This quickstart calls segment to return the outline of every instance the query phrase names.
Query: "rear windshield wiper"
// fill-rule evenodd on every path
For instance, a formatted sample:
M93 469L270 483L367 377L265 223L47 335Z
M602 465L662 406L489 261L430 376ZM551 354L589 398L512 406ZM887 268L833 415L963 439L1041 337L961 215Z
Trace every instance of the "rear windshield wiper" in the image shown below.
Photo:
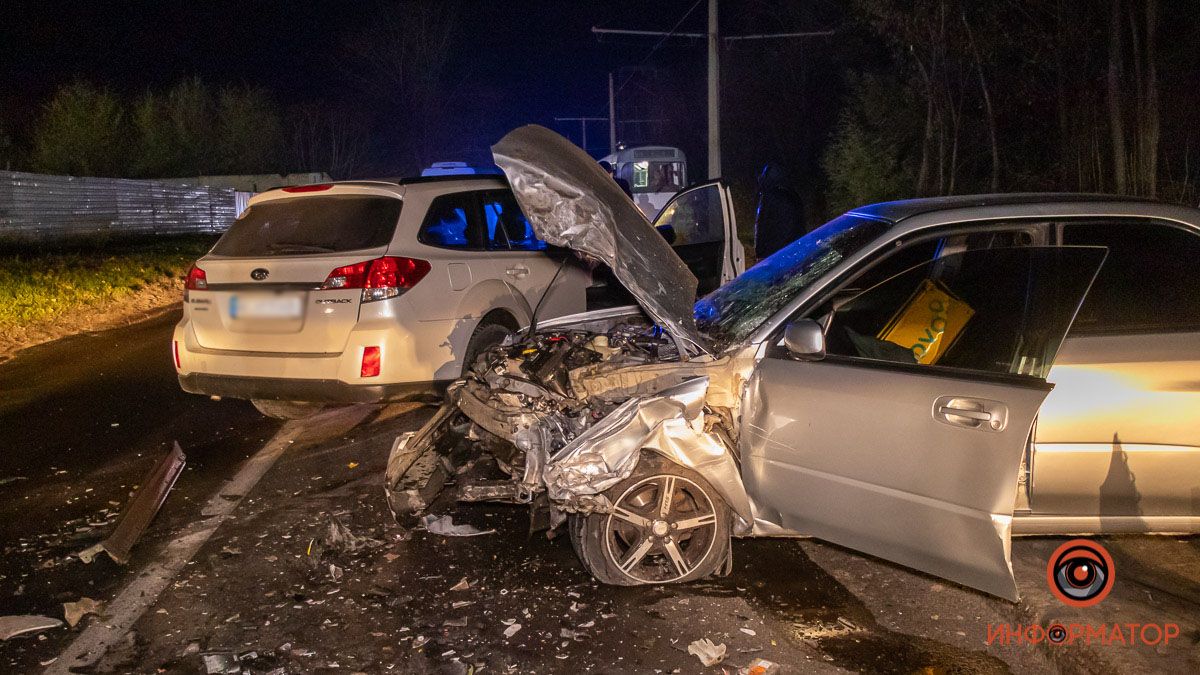
M331 252L335 252L334 248L322 246L306 244L286 242L276 242L268 245L267 250L273 252L295 252L299 253L306 252L318 253Z

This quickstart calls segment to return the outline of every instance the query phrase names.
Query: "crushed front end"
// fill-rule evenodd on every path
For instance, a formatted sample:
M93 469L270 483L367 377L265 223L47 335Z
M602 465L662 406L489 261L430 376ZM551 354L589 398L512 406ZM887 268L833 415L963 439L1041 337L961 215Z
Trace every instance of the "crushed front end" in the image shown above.
M751 519L732 441L739 379L734 358L715 359L710 356L681 360L675 343L641 315L632 313L608 319L583 321L510 341L479 356L466 377L449 387L446 403L420 431L398 439L389 460L387 482L389 504L397 517L425 509L446 486L453 486L452 497L459 501L496 501L531 504L534 526L553 527L563 522L567 513L603 513L612 507L603 492L630 474L643 451L652 451L703 474L721 494L740 521L735 530L747 529Z

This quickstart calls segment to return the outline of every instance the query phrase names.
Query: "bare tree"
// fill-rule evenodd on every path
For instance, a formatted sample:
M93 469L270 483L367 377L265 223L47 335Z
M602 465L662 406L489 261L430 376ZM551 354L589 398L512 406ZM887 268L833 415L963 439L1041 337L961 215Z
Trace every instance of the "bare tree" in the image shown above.
M407 148L407 160L423 167L430 160L439 140L447 97L446 70L456 32L457 4L449 1L430 3L417 0L395 0L378 5L367 24L350 36L346 45L351 58L347 65L350 73L360 81L364 94L382 98L389 108L386 135L401 134L400 140Z
M366 153L366 134L362 124L352 115L344 111L330 111L326 108L306 107L295 110L291 119L291 140L295 167L312 171L322 171L337 179L353 177L361 170Z

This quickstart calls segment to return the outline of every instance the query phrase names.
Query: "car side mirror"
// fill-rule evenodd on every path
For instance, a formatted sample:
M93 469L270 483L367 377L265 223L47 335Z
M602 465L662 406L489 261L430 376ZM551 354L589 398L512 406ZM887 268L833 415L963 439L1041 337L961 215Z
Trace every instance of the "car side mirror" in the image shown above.
M787 324L783 333L783 344L793 356L805 360L818 360L823 359L826 353L824 334L821 325L814 320L805 318L792 321Z

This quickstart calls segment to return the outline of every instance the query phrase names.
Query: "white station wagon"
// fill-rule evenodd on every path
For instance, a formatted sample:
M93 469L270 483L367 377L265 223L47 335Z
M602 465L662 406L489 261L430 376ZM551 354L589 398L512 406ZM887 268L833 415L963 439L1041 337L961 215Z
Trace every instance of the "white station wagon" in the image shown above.
M502 176L448 176L389 181L344 182L284 188L257 195L222 238L188 273L183 317L174 332L172 349L180 384L189 393L249 399L267 416L297 418L328 404L419 399L435 395L459 376L472 357L530 323L632 300L603 267L595 270L568 250L551 248L534 234ZM681 192L655 223L702 282L712 288L733 278L744 267L727 190L715 181Z

